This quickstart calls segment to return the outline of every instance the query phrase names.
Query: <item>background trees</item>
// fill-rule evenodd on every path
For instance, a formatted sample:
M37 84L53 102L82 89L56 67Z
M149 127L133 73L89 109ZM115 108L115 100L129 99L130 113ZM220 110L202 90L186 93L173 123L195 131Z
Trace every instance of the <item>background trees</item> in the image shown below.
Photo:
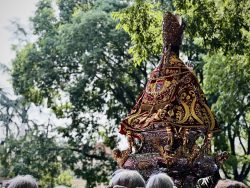
M119 121L131 108L144 85L147 78L147 72L158 63L162 47L161 23L163 11L170 10L182 14L187 23L182 51L182 55L194 64L194 68L205 91L222 128L222 132L215 137L215 150L229 150L231 154L230 160L223 166L223 170L227 176L241 181L246 179L250 171L249 158L250 149L249 112L249 36L250 19L248 15L250 5L249 1L223 0L212 1L206 0L195 1L191 0L179 1L172 0L166 1L148 1L136 0L128 6L124 1L100 0L85 1L81 0L60 0L53 4L52 0L42 0L37 5L37 10L31 20L36 41L27 43L23 48L17 48L17 56L13 61L12 75L14 88L16 93L23 96L20 106L21 111L27 109L31 103L50 108L58 117L69 119L64 124L54 125L55 133L64 137L68 143L59 144L55 135L46 135L46 125L37 126L31 123L31 131L21 135L18 139L8 136L1 148L1 164L6 169L11 169L4 175L11 176L19 172L31 173L40 179L47 179L45 174L38 174L32 165L46 165L45 172L51 175L48 186L52 187L56 180L53 176L58 176L62 169L71 168L77 176L82 177L88 181L88 187L92 187L97 183L107 181L108 177L115 165L102 147L96 147L100 141L112 148L115 146L115 134ZM1 117L6 117L7 111L1 109ZM44 151L48 154L48 159L43 159ZM17 127L28 126L25 121ZM15 157L8 152L12 147ZM33 162L35 160L42 161L42 164ZM20 162L28 169L20 167ZM10 164L14 164L15 169L10 168ZM15 111L20 107L12 107ZM9 123L2 124L8 127ZM5 97L0 97L3 102ZM6 122L4 118L0 122ZM22 145L23 149L17 149Z
M27 102L22 96L14 96L10 94L10 91L5 91L0 87L0 124L1 128L0 150L0 176L8 178L23 174L31 174L39 179L39 184L44 188L54 187L55 183L63 183L67 185L71 183L69 178L62 180L60 177L67 173L63 171L68 168L63 161L64 157L68 158L67 153L72 152L71 151L62 138L60 145L58 139L55 135L55 126L53 122L49 120L47 123L38 123L36 117L31 117L36 115L35 111L40 110L35 108L32 104ZM9 68L2 65L0 71L10 71ZM41 114L41 118L45 117L49 119L52 118Z
M114 132L120 119L130 110L136 99L137 95L143 86L145 82L147 74L146 69L146 63L136 67L131 66L131 58L127 51L130 41L128 35L123 31L119 31L115 28L117 23L111 16L111 12L116 11L127 6L124 2L114 1L74 1L62 0L58 2L59 13L57 15L50 0L38 2L36 13L31 19L34 29L34 33L37 37L36 42L28 43L18 51L15 59L13 62L13 85L16 93L21 94L27 102L32 102L52 109L57 116L66 118L71 121L65 125L58 126L58 133L67 139L71 154L66 157L64 162L75 172L75 175L82 177L88 181L88 186L92 187L97 183L107 181L107 176L111 173L114 168L114 163L102 148L96 148L98 142L103 142L112 149L115 145Z

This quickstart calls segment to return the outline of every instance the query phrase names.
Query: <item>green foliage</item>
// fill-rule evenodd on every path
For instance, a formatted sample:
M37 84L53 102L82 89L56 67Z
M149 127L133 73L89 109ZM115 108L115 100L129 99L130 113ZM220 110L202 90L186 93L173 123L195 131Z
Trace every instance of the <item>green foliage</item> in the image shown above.
M60 185L64 185L70 187L72 186L73 175L71 171L67 170L68 171L64 171L57 177L56 182L56 184Z
M206 63L204 67L204 87L207 94L214 96L215 100L214 99L213 109L216 113L219 122L222 126L225 135L219 135L216 141L216 148L219 150L225 149L225 145L220 143L224 143L228 144L232 155L230 159L226 163L227 170L226 173L228 177L234 176L237 180L241 181L248 176L249 171L245 169L250 164L249 158L245 158L249 153L249 145L248 140L250 137L249 131L250 127L249 122L247 119L247 115L250 111L250 100L249 95L250 85L248 81L250 77L249 55L241 55L229 54L225 55L221 52L210 54L204 57ZM224 142L218 141L224 137L228 138L222 141Z
M40 184L44 187L53 187L55 179L61 167L60 161L57 160L58 152L53 152L57 150L52 147L57 147L54 138L48 138L44 132L38 131L38 125L29 119L29 113L30 105L25 101L23 97L17 97L15 99L9 94L0 89L0 119L1 137L6 138L3 140L1 140L0 147L0 177L7 177L11 178L17 175L22 174L30 174L39 179ZM45 125L42 129L46 129ZM47 158L44 157L46 154ZM53 151L50 150L53 148Z
M43 133L36 134L35 132L30 132L24 136L22 136L18 139L11 137L5 139L4 144L0 146L0 150L1 170L1 177L13 177L22 174L31 174L38 179L40 186L46 188L50 188L54 186L56 177L60 174L61 162L58 157L59 155L59 151L55 142L54 138L49 138Z
M60 11L59 14L60 14L60 18L61 22L69 22L71 18L73 13L76 9L81 8L84 10L89 10L92 6L95 1L96 0L57 0L57 4Z
M45 34L53 32L54 24L55 24L57 20L55 16L55 12L52 7L52 0L46 0L42 1L39 1L37 5L38 8L35 13L35 16L31 18L31 20L33 24L34 30L34 34Z
M28 115L29 105L26 105L23 97L19 97L15 99L12 99L8 93L4 91L0 87L0 110L1 108L0 115L0 128L5 131L2 131L2 137L7 138L15 132L16 135L19 135L20 131L20 125L24 126L22 127L24 128L28 126Z
M129 111L134 103L139 92L144 85L147 75L145 63L135 68L131 65L131 57L128 53L128 49L131 43L128 35L124 32L115 28L117 23L111 16L111 11L117 11L127 6L124 2L107 0L101 1L86 2L80 1L62 0L58 1L59 11L59 17L55 17L55 12L52 7L50 1L39 1L35 15L31 18L34 28L34 32L37 37L37 41L28 44L23 48L18 51L16 57L13 61L13 70L12 74L13 82L13 86L17 94L23 95L28 102L33 102L38 105L43 105L52 109L58 117L66 117L71 120L70 124L58 127L58 133L67 138L70 149L65 151L66 156L63 160L63 163L68 164L77 176L87 180L88 187L94 187L97 183L108 182L108 176L114 168L115 164L103 149L100 150L96 148L97 142L104 142L107 146L114 147L115 139L114 133L118 123L122 117ZM48 17L51 19L44 19Z
M119 23L117 25L117 29L122 29L129 34L132 42L132 46L130 47L129 52L133 57L135 64L140 65L144 61L148 60L152 56L158 56L162 49L162 17L163 15L160 9L160 3L154 4L146 1L140 0L136 0L134 4L127 8L121 11L113 13L113 18L119 19Z
M183 3L180 1L174 1L174 5L175 5L178 13L185 15L185 19L187 20L187 27L186 31L191 38L197 37L200 38L203 45L206 49L212 51L220 49L225 53L233 52L237 54L243 54L245 49L249 48L249 44L247 38L243 36L241 30L245 29L249 31L249 25L246 24L249 23L249 19L246 18L245 14L249 8L249 3L245 0L241 1L233 0L227 0L225 1L221 0L213 1L207 0L195 1L191 0L187 0Z

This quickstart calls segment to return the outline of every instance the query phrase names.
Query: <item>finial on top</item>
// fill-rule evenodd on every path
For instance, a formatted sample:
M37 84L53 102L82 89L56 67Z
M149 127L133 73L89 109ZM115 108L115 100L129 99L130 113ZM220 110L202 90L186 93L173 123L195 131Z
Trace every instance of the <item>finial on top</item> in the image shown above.
M163 21L163 41L164 45L163 48L164 51L168 49L170 47L168 46L176 47L180 46L182 41L182 36L185 26L185 25L182 19L179 15L175 15L169 12L167 12L164 14Z

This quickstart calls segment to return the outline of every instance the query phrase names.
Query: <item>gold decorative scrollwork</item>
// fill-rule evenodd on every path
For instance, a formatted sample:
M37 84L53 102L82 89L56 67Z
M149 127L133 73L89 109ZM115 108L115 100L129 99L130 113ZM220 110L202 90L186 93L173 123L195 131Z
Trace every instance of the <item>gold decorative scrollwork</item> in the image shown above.
M181 103L184 108L184 114L185 114L182 120L176 123L180 123L181 124L187 121L189 117L190 113L188 105L183 101L181 99Z
M194 99L191 104L191 113L194 119L195 119L201 124L203 124L202 120L196 115L195 110L195 105L197 100L195 96Z

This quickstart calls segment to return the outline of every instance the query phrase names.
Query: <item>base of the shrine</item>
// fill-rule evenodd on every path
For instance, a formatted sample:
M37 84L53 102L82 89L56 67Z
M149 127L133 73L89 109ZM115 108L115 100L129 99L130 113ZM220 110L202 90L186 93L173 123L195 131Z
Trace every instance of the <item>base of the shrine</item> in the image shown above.
M211 187L214 187L219 179L220 179L219 174L219 165L217 161L218 157L216 157L205 155L199 157L192 161L188 158L174 158L170 163L166 163L166 159L164 159L157 153L149 153L147 154L129 154L128 158L122 167L126 169L135 170L139 171L139 172L146 180L153 174L161 173L165 173L169 175L174 181L175 185L179 188L183 187L188 188L196 187L198 180L202 178L210 177L210 184L215 184Z

